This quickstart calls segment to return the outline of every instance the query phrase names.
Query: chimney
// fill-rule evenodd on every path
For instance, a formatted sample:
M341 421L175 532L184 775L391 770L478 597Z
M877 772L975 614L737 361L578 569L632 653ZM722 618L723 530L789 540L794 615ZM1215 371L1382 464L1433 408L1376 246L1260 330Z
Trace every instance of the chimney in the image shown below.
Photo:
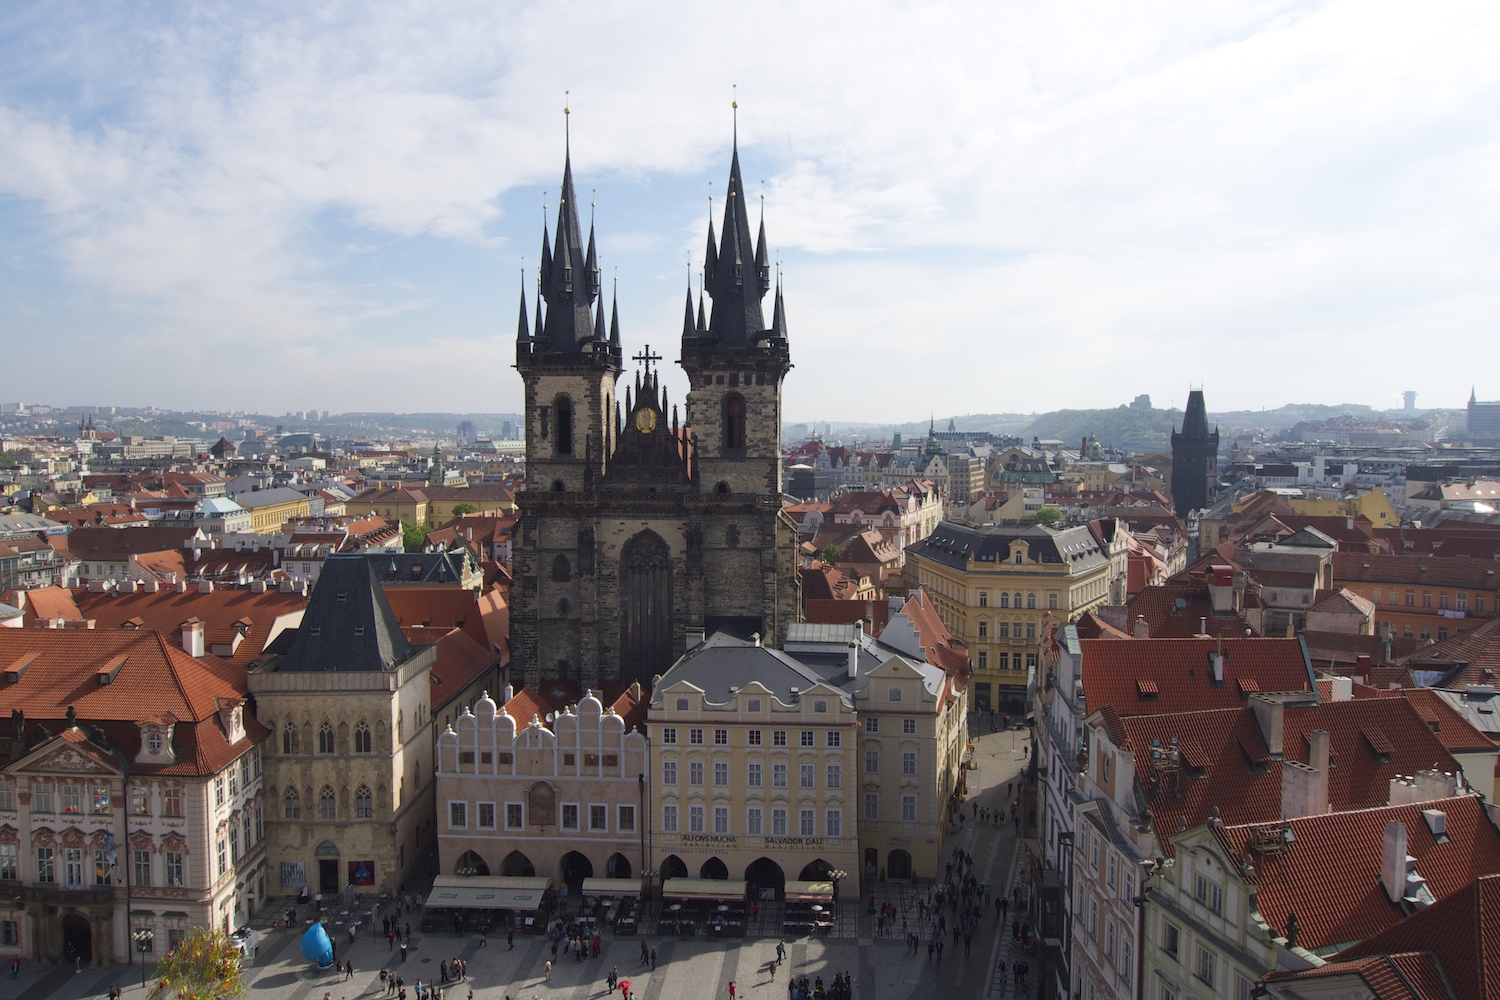
M1269 754L1278 759L1282 758L1283 750L1284 707L1281 701L1261 695L1253 695L1249 701Z
M1139 639L1150 638L1150 630L1145 618L1143 615L1137 615L1133 629L1133 637Z
M1346 529L1350 530L1354 530L1354 523L1355 519L1353 515L1346 515Z
M1207 617L1205 616L1200 616L1200 630L1199 635L1202 637L1208 637L1206 625Z
M18 589L14 593L15 606L20 610L25 611L27 600L27 594L25 590Z
M505 704L514 698L514 689L513 685L508 683L504 686L503 693L503 700L502 704Z
M701 626L687 626L684 630L686 649L692 649L702 644L705 640L705 629Z
M1440 841L1446 838L1446 814L1442 810L1434 809L1423 809L1422 815L1433 837Z
M1393 903L1399 903L1405 895L1408 866L1407 842L1408 834L1405 824L1399 821L1393 820L1386 824L1382 839L1381 881L1389 900Z
M1215 614L1232 613L1237 610L1235 573L1232 567L1224 565L1211 565L1208 570L1205 580L1212 610Z
M1224 655L1220 649L1219 651L1209 652L1209 658L1211 674L1211 682L1216 685L1222 685L1224 682ZM1222 638L1219 643L1222 645Z
M1331 679L1331 692L1330 701L1336 702L1352 701L1352 689L1353 679L1345 676L1336 676Z
M258 579L251 582L250 588L251 594L262 594L266 592L266 582L262 579Z
M1326 730L1312 730L1307 735L1309 746L1309 767L1316 772L1310 814L1322 814L1329 811L1329 782L1331 765L1330 736Z
M1281 774L1281 819L1294 819L1317 814L1316 797L1319 775L1312 767L1293 760L1287 760L1282 763Z
M187 582L185 579L176 582L175 589L177 593L187 593Z
M761 635L758 631L751 634L751 641L756 648L761 648Z
M1370 655L1366 654L1359 654L1356 658L1356 670L1361 676L1368 677L1372 663L1372 659Z
M207 580L202 580L199 585L198 592L201 594L208 594L213 592L214 586L212 582Z
M1454 797L1458 794L1457 778L1451 773L1431 769L1418 772L1415 776L1416 801L1430 801L1438 799Z
M848 643L847 660L847 673L850 680L856 679L858 675L858 666L860 647L858 642L852 641Z
M182 644L184 651L194 658L204 657L205 647L204 624L195 617L183 622L181 626Z

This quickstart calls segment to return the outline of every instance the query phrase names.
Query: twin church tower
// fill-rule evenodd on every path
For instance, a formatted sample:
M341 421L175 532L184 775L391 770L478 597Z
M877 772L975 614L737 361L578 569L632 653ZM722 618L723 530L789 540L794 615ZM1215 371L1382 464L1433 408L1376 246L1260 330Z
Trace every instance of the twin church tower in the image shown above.
M566 158L554 237L544 232L535 316L530 318L523 288L515 361L525 388L526 489L516 495L521 517L512 549L511 656L525 684L558 677L595 689L614 681L651 681L700 637L720 629L778 645L801 608L796 525L782 511L780 440L782 383L791 366L781 288L777 287L769 324L762 303L773 287L763 219L753 238L735 142L720 236L709 222L703 289L712 307L688 293L678 361L691 382L683 414L659 385L658 357L647 348L631 359L639 365L622 399L617 390L624 363L617 301L606 324L593 226L583 242L569 154Z

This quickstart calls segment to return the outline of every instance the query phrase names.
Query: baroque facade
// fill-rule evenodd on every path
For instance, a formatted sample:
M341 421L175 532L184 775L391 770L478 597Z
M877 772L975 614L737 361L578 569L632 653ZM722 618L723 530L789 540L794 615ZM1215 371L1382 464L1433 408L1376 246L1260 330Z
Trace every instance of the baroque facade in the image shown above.
M614 680L650 682L688 648L687 634L725 629L775 642L799 613L796 525L782 512L780 438L782 382L791 365L780 288L771 323L766 323L761 302L772 286L764 223L753 241L736 149L732 160L721 240L710 225L703 280L711 311L689 294L678 360L691 382L683 416L665 394L649 346L634 359L641 365L622 400L616 392L624 361L617 302L606 327L594 233L583 243L569 158L565 165L555 240L544 233L535 320L530 321L523 291L514 365L524 379L527 488L517 495L520 518L513 554L512 654L523 682L535 686L543 677L565 679L593 689Z

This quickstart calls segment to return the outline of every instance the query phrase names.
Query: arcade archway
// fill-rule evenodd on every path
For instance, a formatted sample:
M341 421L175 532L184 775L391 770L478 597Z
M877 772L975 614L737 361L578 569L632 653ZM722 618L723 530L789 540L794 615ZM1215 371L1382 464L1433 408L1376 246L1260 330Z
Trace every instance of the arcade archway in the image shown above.
M705 861L701 867L699 877L705 879L727 880L729 875L726 864L720 859L715 856Z
M535 867L527 856L520 851L516 850L507 855L501 864L501 875L506 876L515 876L532 877L536 875Z

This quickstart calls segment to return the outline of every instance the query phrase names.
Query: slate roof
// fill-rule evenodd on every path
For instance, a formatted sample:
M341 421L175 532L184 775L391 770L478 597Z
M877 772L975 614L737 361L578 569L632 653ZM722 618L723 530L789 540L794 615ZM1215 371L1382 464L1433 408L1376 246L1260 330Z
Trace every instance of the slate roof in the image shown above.
M1020 527L1001 525L968 526L944 521L926 538L910 548L920 556L954 568L963 569L969 561L1003 563L1009 558L1010 544L1020 538L1029 544L1029 558L1047 564L1067 564L1073 573L1085 573L1106 565L1109 561L1092 532L1085 526L1062 529L1051 529L1038 526Z
M1301 928L1298 945L1312 951L1363 941L1401 924L1408 915L1388 899L1380 879L1383 835L1387 822L1401 821L1407 828L1407 853L1416 859L1416 870L1438 901L1451 896L1484 875L1500 871L1500 834L1487 815L1483 801L1473 795L1405 805L1338 812L1289 821L1296 841L1279 854L1251 853L1259 912L1269 925L1283 933L1293 912ZM1223 828L1222 838L1242 858L1246 857L1255 823ZM1446 813L1446 839L1439 843L1421 814L1429 808Z
M1463 998L1493 997L1500 994L1500 874L1483 874L1472 882L1403 921L1339 953L1334 959L1340 964L1409 952L1426 952L1437 956L1456 996Z
M275 669L282 671L354 671L394 669L414 655L414 649L404 637L375 574L371 560L362 555L329 555L325 560L301 626Z
M1122 716L1205 710L1240 706L1246 703L1239 680L1255 680L1259 692L1313 691L1314 678L1299 640L1251 637L1215 639L1094 639L1081 641L1081 672L1087 704L1094 706L1113 705ZM1212 684L1209 654L1221 651L1224 657L1224 684ZM1149 680L1156 684L1158 694L1150 698L1142 696L1137 681Z

